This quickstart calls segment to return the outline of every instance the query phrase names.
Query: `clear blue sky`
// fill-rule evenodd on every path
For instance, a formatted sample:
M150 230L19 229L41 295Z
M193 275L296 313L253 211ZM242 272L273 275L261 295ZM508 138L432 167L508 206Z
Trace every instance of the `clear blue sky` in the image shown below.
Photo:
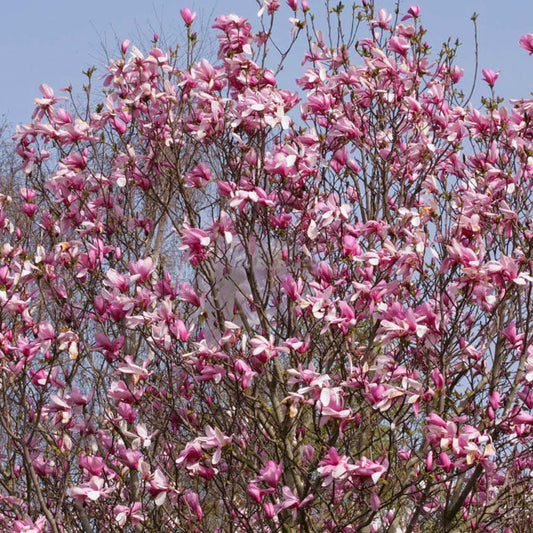
M101 73L105 62L105 49L112 55L117 55L117 43L126 38L146 45L155 31L165 35L170 42L183 36L183 26L178 10L188 6L201 13L205 28L210 26L215 15L223 13L239 13L255 21L258 8L255 0L45 0L11 1L3 3L0 24L0 50L3 73L0 89L0 115L4 114L13 123L29 121L39 84L45 82L57 90L72 83L74 90L80 92L83 81L81 71L95 64ZM429 31L428 39L432 45L437 45L450 36L459 37L464 44L459 63L466 71L465 80L471 80L474 64L473 48L474 44L471 15L475 12L479 13L480 68L490 68L502 71L496 87L499 94L507 98L528 97L533 88L533 58L516 44L521 35L533 32L533 1L529 0L422 0L410 2L403 0L402 4L406 10L411 3L420 5L423 23ZM390 9L395 3L391 0L375 1L376 5ZM324 7L324 0L308 0L311 7ZM351 0L344 0L345 5L351 5ZM331 0L331 5L336 5L338 0Z

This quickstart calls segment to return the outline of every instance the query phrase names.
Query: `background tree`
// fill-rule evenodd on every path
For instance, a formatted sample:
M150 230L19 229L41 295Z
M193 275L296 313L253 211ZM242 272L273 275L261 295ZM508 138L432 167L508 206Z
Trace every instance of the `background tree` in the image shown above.
M32 124L19 129L17 139L27 181L16 201L26 219L20 224L3 211L0 277L0 419L3 454L0 458L0 524L10 531L170 531L301 532L529 531L530 515L533 352L531 337L531 182L533 154L530 100L519 100L506 109L493 93L497 73L482 72L492 94L475 109L457 87L462 75L449 45L432 55L415 5L404 14L389 14L367 2L350 16L347 30L341 4L331 11L325 34L318 29L306 2L288 1L294 37L308 36L298 94L279 88L270 60L270 27L283 12L278 2L265 2L262 28L254 32L249 22L233 14L215 19L220 48L217 63L193 60L195 13L181 10L188 33L188 51L152 49L146 54L124 41L120 58L110 63L101 100L92 110L69 110L51 88L42 86ZM532 36L524 36L520 45L531 51ZM180 53L189 61L182 69L175 65Z

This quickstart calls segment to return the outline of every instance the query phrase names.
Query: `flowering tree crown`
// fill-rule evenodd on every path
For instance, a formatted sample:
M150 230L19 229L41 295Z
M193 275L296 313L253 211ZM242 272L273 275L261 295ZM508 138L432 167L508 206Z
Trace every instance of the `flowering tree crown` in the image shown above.
M16 532L168 531L303 532L530 531L533 406L532 255L533 100L516 100L505 108L493 92L498 75L487 69L483 74L491 93L478 108L465 101L451 47L431 55L417 5L400 17L366 3L352 16L370 31L358 35L345 29L340 6L330 12L328 37L317 29L306 1L287 1L293 32L284 61L298 38L307 43L296 91L282 89L270 54L272 21L287 14L277 1L264 1L258 30L238 15L217 16L218 58L214 63L195 57L194 12L182 8L188 49L142 51L124 40L119 58L110 62L98 102L89 101L86 112L70 106L43 84L31 125L18 128L17 141L27 183L12 196L0 196L0 392L0 527ZM519 43L530 52L533 36L524 36Z

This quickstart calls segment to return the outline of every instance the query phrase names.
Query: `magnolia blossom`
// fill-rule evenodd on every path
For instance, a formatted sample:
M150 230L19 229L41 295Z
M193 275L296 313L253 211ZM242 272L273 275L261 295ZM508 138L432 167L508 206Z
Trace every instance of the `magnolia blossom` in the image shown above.
M526 34L521 37L519 41L520 46L525 49L531 54L529 55L533 54L533 34Z
M180 10L180 14L182 18L186 25L186 26L190 26L195 19L196 17L196 13L192 12L189 8L184 8Z

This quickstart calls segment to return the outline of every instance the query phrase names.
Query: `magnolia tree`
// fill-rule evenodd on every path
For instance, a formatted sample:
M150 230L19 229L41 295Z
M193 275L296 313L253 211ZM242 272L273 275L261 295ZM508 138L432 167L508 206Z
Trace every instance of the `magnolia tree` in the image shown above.
M218 59L212 63L195 57L194 12L182 9L188 44L183 49L141 51L125 40L120 57L109 64L102 92L90 95L83 109L43 84L31 125L18 128L17 143L27 181L19 192L1 195L0 326L0 529L17 532L391 532L530 532L533 453L533 100L517 100L504 107L493 91L497 73L483 71L488 95L477 108L465 100L452 46L433 53L425 41L418 6L392 15L367 2L347 14L333 8L322 34L305 1L269 2L262 7L257 29L239 15L217 16ZM292 33L282 60L303 49L303 68L291 91L282 88L271 33L275 18L290 18ZM519 43L533 53L533 34Z

